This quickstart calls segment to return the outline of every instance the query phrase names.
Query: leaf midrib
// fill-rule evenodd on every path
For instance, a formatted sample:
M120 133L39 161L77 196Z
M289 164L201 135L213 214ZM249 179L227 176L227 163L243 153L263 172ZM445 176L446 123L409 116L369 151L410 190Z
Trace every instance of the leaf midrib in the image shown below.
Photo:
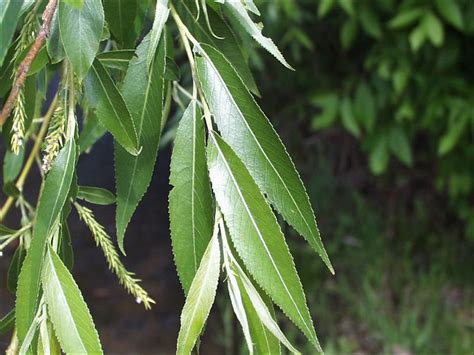
M280 281L291 300L305 326L309 332L309 334L312 334L311 328L309 328L298 307L296 303L288 289L276 265L270 252L269 251L258 226L247 204L247 202L242 193L230 167L227 162L213 134L212 137L223 162L240 197L242 201L246 211L259 237L259 239L271 261L272 264L280 280Z
M253 131L246 120L240 109L229 90L224 80L219 73L213 62L208 56L207 59L214 71L218 75L216 75L224 88L225 91L230 98L231 102L239 109L235 110L238 112L246 126L248 130L251 134L258 147L272 168L275 172L281 182L294 205L298 211L309 231L311 236L316 244L318 244L317 240L310 227L305 217L293 197L284 181L278 171L275 167L272 162L269 158L257 139Z
M126 136L127 137L129 141L131 139L130 138L128 134L128 130L124 126L120 116L117 112L108 93L99 75L97 70L93 64L92 68L95 73L95 74L98 79L99 84L100 84L115 115L122 129L127 133ZM130 141L129 143L132 143L132 147L134 143ZM134 126L132 120L132 128ZM115 86L113 82L111 84ZM125 106L126 108L126 104L123 102ZM135 149L138 147L134 147Z
M59 280L59 276L58 276L54 262L50 253L48 253L48 256L51 267L51 274L48 276L51 277L51 281L57 284L58 290L62 291L55 295L62 304L66 306L66 310L65 315L70 321L72 325L71 327L81 341L80 342L84 353L87 353L87 350L83 343L83 340L77 327L76 328L76 323L73 316L68 303L62 286Z

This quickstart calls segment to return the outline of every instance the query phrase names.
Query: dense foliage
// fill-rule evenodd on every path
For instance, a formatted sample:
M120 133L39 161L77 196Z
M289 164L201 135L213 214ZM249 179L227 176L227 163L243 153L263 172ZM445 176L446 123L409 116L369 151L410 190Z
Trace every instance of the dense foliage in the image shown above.
M172 99L185 108L176 133L171 161L169 208L171 236L176 266L186 297L177 344L177 353L190 353L197 345L215 298L220 275L223 269L232 307L241 325L249 353L279 353L281 343L292 352L297 352L280 328L273 309L273 303L297 326L314 350L322 353L300 279L275 211L303 237L333 273L333 268L322 242L307 192L283 143L254 98L259 92L241 46L242 42L252 41L262 46L284 66L292 69L272 40L264 36L260 25L254 21L261 15L253 1L205 0L193 2L159 0L155 1L75 0L4 0L0 14L0 30L2 37L0 52L3 106L0 122L7 151L4 160L4 190L9 197L0 211L2 220L14 205L21 211L20 228L15 230L2 226L0 251L14 245L15 250L8 275L9 290L16 294L16 306L1 322L1 332L14 328L9 352L102 353L102 346L90 312L72 275L74 256L67 220L73 208L90 230L97 245L103 252L109 267L127 291L148 309L155 302L123 264L111 238L85 203L107 205L116 203L117 244L124 255L127 227L152 178L163 128L169 116ZM115 195L103 188L78 185L76 163L82 154L94 153L94 145L107 131L113 136L116 189ZM43 179L36 206L23 194L26 178L36 162ZM185 54L186 65L176 65L181 53ZM190 76L184 76L180 86L181 69L190 71Z
M455 212L465 228L465 235L474 240L474 208L473 204L474 186L474 156L473 133L474 127L473 72L470 63L473 52L474 25L471 19L474 13L474 2L467 0L383 0L379 1L325 0L282 0L273 2L262 1L266 27L273 36L281 39L281 45L302 70L296 71L294 80L288 80L288 86L275 88L279 97L286 97L298 90L300 99L289 101L286 114L310 119L308 126L315 132L326 133L339 126L357 139L360 147L367 155L367 163L373 174L413 180L449 196L449 205L443 207ZM252 51L256 63L262 59ZM314 75L314 80L307 80L309 73ZM313 111L313 119L305 113Z

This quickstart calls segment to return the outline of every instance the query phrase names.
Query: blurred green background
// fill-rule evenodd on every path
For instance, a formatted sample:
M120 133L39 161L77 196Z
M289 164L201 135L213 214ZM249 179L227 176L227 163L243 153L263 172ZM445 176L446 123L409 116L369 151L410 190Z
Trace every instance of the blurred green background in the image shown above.
M321 232L336 269L336 277L330 276L316 256L296 238L289 238L295 252L295 259L313 311L318 332L327 353L437 353L472 354L474 343L474 71L474 0L279 0L259 2L265 25L264 32L274 38L297 72L287 71L261 51L249 50L252 63L257 63L257 80L262 92L261 105L277 127L302 173L315 207Z

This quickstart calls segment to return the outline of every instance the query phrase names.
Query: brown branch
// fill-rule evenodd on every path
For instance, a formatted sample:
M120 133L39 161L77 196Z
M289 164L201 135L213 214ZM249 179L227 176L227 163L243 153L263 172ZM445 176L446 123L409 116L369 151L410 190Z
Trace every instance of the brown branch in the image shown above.
M57 6L58 0L50 0L42 16L43 23L37 36L32 46L24 59L19 66L15 77L15 81L8 97L0 114L0 127L4 124L11 112L15 102L20 92L24 85L29 70L33 61L37 55L47 37L49 36L52 19Z

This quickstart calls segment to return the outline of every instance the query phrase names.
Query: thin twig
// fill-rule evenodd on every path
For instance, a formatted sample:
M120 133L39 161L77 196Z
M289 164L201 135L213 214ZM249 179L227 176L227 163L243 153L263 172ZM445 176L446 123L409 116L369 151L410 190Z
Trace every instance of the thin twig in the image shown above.
M58 0L50 0L42 16L43 23L37 36L32 46L24 59L19 66L15 76L16 78L12 88L8 97L0 114L0 127L4 124L10 114L18 95L23 87L32 63L34 59L35 59L47 37L49 36L52 19L57 6Z

